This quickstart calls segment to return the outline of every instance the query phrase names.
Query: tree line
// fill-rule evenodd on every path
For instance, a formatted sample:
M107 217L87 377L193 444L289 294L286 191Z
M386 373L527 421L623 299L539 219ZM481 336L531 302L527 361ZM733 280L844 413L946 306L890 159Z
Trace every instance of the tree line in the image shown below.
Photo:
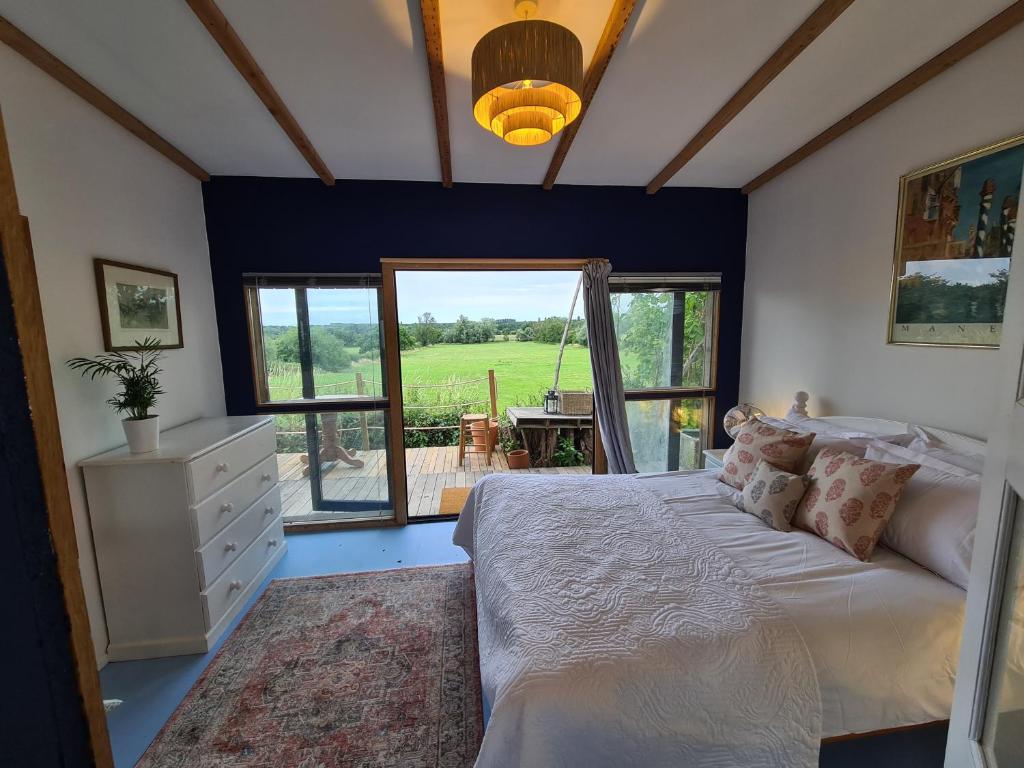
M400 349L405 350L437 344L470 344L489 343L500 337L505 340L530 341L553 344L560 343L566 321L565 317L551 317L535 321L485 318L473 321L463 314L454 322L440 323L429 313L423 313L416 323L399 325ZM380 333L378 325L369 323L336 323L310 326L313 367L327 371L342 371L350 368L355 360L364 358L377 359L380 353ZM267 325L263 327L264 353L267 362L300 363L298 330L296 326ZM581 319L573 319L567 342L587 346L586 323Z
M522 321L509 318L501 319L484 318L475 321L462 314L454 323L439 323L430 312L419 315L416 323L400 325L400 340L402 350L439 344L473 344L493 342L499 336L505 340L528 341L555 344L560 344L567 318L554 316L534 321ZM570 324L568 342L586 347L588 342L585 321L581 319L573 319Z

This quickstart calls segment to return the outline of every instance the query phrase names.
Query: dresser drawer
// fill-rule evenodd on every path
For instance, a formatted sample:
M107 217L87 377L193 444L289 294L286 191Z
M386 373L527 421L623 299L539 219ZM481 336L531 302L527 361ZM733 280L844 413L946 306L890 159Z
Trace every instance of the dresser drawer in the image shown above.
M281 512L280 491L275 487L252 505L196 553L201 589L205 589L233 562L240 558L247 548Z
M259 498L278 482L278 467L276 455L271 455L250 469L192 509L197 548L206 544L210 539L244 512Z
M193 504L200 502L238 477L258 462L276 451L275 427L271 422L187 463L186 467Z
M282 519L278 517L222 575L201 594L208 628L213 628L247 589L263 567L284 544Z

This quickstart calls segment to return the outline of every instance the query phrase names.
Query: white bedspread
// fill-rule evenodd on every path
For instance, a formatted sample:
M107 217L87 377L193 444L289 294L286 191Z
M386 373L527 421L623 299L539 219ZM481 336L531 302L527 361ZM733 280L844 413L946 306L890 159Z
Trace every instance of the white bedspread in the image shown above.
M534 475L490 475L475 486L454 535L475 559L482 685L492 711L477 763L480 768L715 766L816 767L822 709L813 662L790 617L690 520L673 512L633 477L557 477Z
M783 533L770 529L753 516L737 510L731 499L738 493L716 479L716 471L637 476L637 481L667 502L675 519L692 523L781 605L797 626L812 654L821 691L823 738L949 719L963 618L966 592L883 546L876 549L869 563L860 562L809 532Z

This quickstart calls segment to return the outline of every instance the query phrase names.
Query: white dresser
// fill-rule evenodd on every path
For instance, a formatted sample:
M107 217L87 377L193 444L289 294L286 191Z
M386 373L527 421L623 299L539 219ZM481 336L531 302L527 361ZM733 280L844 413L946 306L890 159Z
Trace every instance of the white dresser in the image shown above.
M200 419L161 433L159 451L133 455L124 447L82 461L109 638L108 655L112 661L207 652L285 552L273 420L262 415Z

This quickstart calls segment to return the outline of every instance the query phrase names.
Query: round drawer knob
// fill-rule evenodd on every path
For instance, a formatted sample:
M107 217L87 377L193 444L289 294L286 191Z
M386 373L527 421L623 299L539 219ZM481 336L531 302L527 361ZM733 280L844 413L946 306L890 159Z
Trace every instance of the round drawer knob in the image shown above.
M234 507L233 503L228 502L224 504L219 508L222 513L229 513L233 511Z
M275 537L275 539L272 539L268 540L268 546L272 547L276 547L278 545L278 541Z
M234 580L229 583L229 590L238 590L242 588L242 582L238 580Z
M272 475L269 473L265 473L261 475L261 480L265 482L270 482L272 479Z
M265 514L272 514L276 511L275 510L273 506L267 506L265 510Z
M237 551L237 542L227 542L224 548L226 552L230 552Z
M229 465L226 463L218 463L216 466L216 472L227 472L229 469Z

